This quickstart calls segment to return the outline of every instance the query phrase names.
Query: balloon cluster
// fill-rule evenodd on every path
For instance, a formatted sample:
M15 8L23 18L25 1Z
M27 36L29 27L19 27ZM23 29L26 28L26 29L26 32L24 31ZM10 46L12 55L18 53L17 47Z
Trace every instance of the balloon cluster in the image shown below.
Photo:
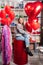
M38 22L38 18L37 17L40 12L41 12L42 8L42 3L40 2L34 2L32 3L28 3L24 6L26 7L24 8L26 13L28 17L28 22L26 22L25 26L28 31L31 32L32 32L32 29L37 30L40 26L40 24Z
M11 10L10 6L6 5L4 8L4 10L1 10L0 13L1 23L5 25L6 23L6 25L10 25L15 16L14 12Z

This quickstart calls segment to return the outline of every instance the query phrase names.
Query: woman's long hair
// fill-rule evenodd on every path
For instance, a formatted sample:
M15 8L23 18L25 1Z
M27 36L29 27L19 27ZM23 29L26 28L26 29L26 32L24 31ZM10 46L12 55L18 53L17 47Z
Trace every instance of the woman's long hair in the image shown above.
M19 17L18 19L18 23L20 23L20 18L24 18L23 17ZM24 26L24 19L22 25Z
M24 19L22 24L24 29L25 30ZM23 17L19 17L18 19L18 23L20 23L20 18L24 18Z

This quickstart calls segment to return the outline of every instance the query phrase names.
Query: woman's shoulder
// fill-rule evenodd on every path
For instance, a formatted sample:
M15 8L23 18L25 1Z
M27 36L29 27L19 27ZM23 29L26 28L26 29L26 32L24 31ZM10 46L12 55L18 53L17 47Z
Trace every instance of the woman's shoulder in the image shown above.
M22 26L22 25L18 23L17 26Z

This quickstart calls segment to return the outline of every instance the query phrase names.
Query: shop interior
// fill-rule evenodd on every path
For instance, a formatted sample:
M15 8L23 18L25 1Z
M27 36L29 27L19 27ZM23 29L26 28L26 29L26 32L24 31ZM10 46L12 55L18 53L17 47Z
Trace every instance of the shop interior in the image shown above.
M30 32L31 34L29 41L30 41L30 46L29 47L31 51L33 54L33 56L32 57L28 56L28 60L27 64L23 64L26 65L43 65L43 8L40 13L37 15L38 21L38 22L40 25L40 27L39 28L35 30L36 29L32 29L32 33L31 30L31 27L28 32ZM3 8L7 5L10 6L12 11L14 12L15 16L14 20L13 18L11 25L10 23L10 27L12 35L12 57L10 65L16 65L14 61L14 49L15 51L14 47L15 41L14 42L15 38L15 34L16 26L18 19L20 16L23 17L24 21L24 23L26 23L28 19L28 18L27 14L26 14L24 9L26 4L26 3L30 2L28 3L41 2L43 5L43 1L41 0L0 0L0 11L3 10L5 9ZM1 46L2 40L2 31L3 25L1 23L1 17L0 19L0 65L2 65L2 50ZM33 27L34 27L34 26L33 25ZM40 50L41 50L41 51L40 52ZM19 64L18 63L18 65L19 65ZM21 65L22 65L22 64L21 63Z

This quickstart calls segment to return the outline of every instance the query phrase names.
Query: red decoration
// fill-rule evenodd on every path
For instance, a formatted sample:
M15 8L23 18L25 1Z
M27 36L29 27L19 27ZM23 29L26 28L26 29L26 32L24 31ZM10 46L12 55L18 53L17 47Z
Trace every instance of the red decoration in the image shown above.
M42 8L42 3L40 2L35 2L34 5L35 3L34 8L35 6L34 10L33 15L36 16L41 12Z
M2 24L4 25L6 21L6 18L2 18L1 21Z
M35 17L34 19L34 16L32 18L28 18L28 22L31 24L35 18L36 21L38 22L38 18Z
M0 12L0 18L1 16L1 10Z
M9 17L11 18L12 21L14 19L15 15L13 11L10 11L9 13Z
M33 7L34 3L28 3L24 6L26 7L24 8L27 15L30 16L31 16L32 11L34 10L34 5Z
M1 21L1 23L5 25L6 23L6 25L10 25L11 21L12 20L8 17L9 18L3 18Z
M28 32L32 32L32 27L31 26L27 21L25 25L25 26Z
M7 13L8 15L11 10L10 6L6 5L5 8L6 13Z
M1 18L5 18L6 17L6 13L5 10L1 10L0 14Z
M40 2L35 2L33 3L27 3L25 6L25 11L27 15L28 17L29 15L28 23L26 23L26 27L29 32L31 27L32 27L32 29L36 30L37 29L41 26L40 25L38 22L38 18L35 17L38 16L39 12L40 13L42 9L42 3ZM29 25L28 26L28 24L29 24ZM29 27L30 27L30 28L29 29Z
M25 11L27 15L27 16L32 17L34 16L35 17L39 14L42 9L42 3L40 2L35 2L33 3L27 3L25 6Z
M0 16L2 19L1 20L2 24L6 25L10 25L15 16L14 12L11 10L10 6L6 5L3 11L2 9L0 14L2 15Z
M8 19L7 17L5 22L8 26L9 25L11 24L11 20L9 16Z
M35 18L33 20L32 18L31 26L34 30L38 30L36 29L40 28L40 23L39 25L38 20L39 19Z
M32 19L34 18L28 18L28 23L31 24L32 23Z

